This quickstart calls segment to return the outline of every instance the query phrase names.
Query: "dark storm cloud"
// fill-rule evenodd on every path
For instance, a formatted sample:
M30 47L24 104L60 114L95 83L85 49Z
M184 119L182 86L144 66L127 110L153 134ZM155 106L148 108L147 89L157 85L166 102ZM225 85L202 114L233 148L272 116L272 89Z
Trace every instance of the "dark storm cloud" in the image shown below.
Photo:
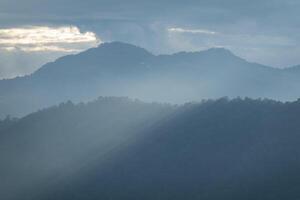
M164 20L173 22L188 20L192 20L191 23L198 23L201 21L205 23L228 23L242 19L250 19L262 23L268 22L272 24L280 23L289 21L289 23L299 23L298 11L300 2L295 0L254 0L250 1L246 0L190 0L186 1L172 0L159 1L159 0L148 1L138 0L129 0L125 1L117 0L88 0L84 1L78 0L28 0L24 1L12 0L2 0L0 3L0 12L5 15L15 18L27 16L25 17L34 21L68 19L72 20L81 19L114 19L118 20L122 19L126 20L130 19L135 20Z

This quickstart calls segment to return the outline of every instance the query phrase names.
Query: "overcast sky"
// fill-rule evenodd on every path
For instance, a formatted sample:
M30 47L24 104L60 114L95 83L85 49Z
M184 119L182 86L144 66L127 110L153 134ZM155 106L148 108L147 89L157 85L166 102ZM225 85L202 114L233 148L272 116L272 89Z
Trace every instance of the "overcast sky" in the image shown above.
M181 51L195 51L215 47L226 47L238 55L248 60L276 67L286 67L300 64L300 0L187 0L183 1L173 0L83 0L0 0L0 78L4 78L31 73L41 65L60 56L81 51L85 49L99 45L103 42L116 41L122 41L132 43L150 50L153 54L170 53Z

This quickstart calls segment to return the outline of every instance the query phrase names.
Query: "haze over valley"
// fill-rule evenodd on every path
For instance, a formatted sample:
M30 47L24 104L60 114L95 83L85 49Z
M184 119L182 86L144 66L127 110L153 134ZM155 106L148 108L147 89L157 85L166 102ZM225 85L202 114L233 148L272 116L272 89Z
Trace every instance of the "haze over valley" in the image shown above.
M0 200L183 200L300 200L300 59L299 16L300 2L293 0L190 0L186 1L174 0L85 0L0 0Z
M8 115L19 117L40 109L70 100L77 102L85 102L90 101L100 96L124 96L139 99L148 102L164 102L178 104L206 99L214 99L226 96L232 98L240 97L263 98L285 101L292 101L297 100L300 94L298 88L300 81L300 67L281 69L250 62L235 55L229 50L222 48L214 48L197 52L183 52L167 55L154 55L141 47L121 42L102 43L99 47L90 49L79 54L62 57L45 65L30 75L0 81L0 105L2 118Z

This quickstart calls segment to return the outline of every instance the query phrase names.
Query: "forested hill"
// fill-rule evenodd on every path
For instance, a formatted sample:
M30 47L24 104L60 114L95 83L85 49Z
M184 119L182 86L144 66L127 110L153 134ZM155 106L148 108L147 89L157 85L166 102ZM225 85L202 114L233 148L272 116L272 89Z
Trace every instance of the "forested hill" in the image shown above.
M14 122L0 132L1 179L0 186L0 197L9 200L61 200L131 199L200 199L209 200L226 199L269 200L296 199L300 198L299 148L300 136L300 101L285 103L269 100L236 99L230 100L225 98L178 106L144 103L123 98L100 98L92 103L75 105L70 102L31 114Z

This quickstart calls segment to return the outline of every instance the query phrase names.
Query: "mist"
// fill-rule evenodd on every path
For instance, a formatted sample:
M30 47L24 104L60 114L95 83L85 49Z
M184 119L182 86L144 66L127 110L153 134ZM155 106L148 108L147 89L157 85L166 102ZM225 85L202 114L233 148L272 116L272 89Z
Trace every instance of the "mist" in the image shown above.
M84 0L0 0L0 200L183 200L300 200L300 194L300 133L300 56L299 17L300 3L295 0L150 0Z
M14 127L1 134L1 165L0 170L2 180L0 194L2 198L9 199L29 199L38 198L40 192L46 192L57 184L67 178L78 178L78 171L92 167L94 162L105 162L105 158L110 157L122 147L126 147L139 138L143 138L143 130L147 129L175 111L175 106L155 104L146 104L139 101L133 101L126 98L101 97L94 101L87 104L81 104L75 105L71 102L67 102L29 115L22 119L15 121ZM36 125L28 126L28 124L37 120Z
M163 102L177 104L182 104L188 102L219 98L226 96L232 98L238 97L269 98L276 100L287 101L297 100L299 94L297 87L300 81L297 68L279 69L250 62L235 55L229 50L222 48L217 48L196 52L181 52L169 55L155 55L144 49L130 44L118 42L106 43L78 54L66 56L45 65L30 75L14 79L0 81L0 94L1 100L0 104L2 119L7 115L20 117L40 109L58 104L65 101L71 100L76 103L90 101L100 96L125 96L142 100L148 102Z

